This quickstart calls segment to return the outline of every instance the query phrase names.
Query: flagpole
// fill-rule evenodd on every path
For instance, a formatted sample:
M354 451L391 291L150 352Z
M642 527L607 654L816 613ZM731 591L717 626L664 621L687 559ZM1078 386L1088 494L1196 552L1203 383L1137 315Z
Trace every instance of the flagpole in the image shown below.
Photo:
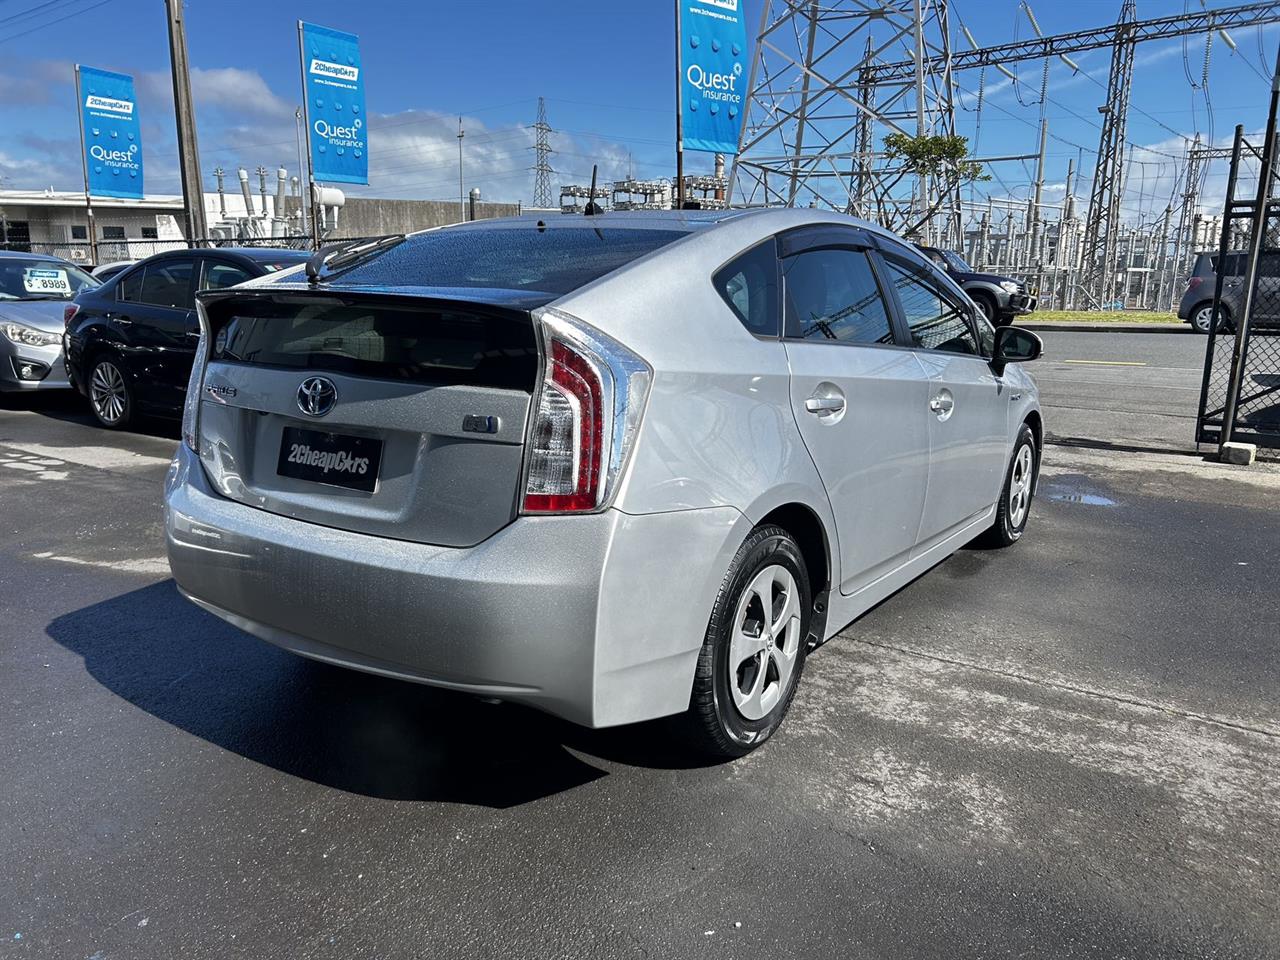
M81 82L80 64L76 64L74 69L81 150L81 156L86 206L87 230L90 258L94 267L98 266L97 259L97 246L95 232L95 221L91 198L84 126L84 103Z
M685 0L676 0L675 5L676 74L676 209L683 209L685 196L683 166L683 121L682 58L683 54L681 20L681 4Z
M310 212L313 243L313 249L319 250L321 242L321 221L318 211L317 194L311 145L311 129L307 88L307 73L304 34L304 22L299 20L297 24L298 34L300 74L302 89L302 106L304 125L304 139L306 148L308 195L306 199Z

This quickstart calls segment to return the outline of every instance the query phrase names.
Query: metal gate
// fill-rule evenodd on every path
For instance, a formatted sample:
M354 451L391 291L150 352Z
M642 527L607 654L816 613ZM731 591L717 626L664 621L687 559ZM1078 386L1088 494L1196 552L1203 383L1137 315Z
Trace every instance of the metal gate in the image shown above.
M1236 128L1219 247L1213 262L1215 284L1197 423L1196 442L1219 445L1230 440L1251 442L1261 446L1280 448L1280 199L1275 199L1276 145L1272 137L1271 149L1260 150L1244 142L1242 126ZM1237 194L1248 194L1251 186L1254 196L1240 199Z

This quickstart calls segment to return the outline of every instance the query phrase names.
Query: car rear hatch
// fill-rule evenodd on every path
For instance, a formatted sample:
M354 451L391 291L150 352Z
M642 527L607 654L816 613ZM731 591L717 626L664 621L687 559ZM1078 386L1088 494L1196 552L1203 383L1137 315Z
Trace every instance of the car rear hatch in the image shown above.
M416 294L261 288L204 299L208 358L199 392L198 454L213 484L224 496L266 511L330 527L417 542L459 547L477 544L515 518L522 486L523 447L531 398L540 372L531 301L490 289L478 300L459 292L438 291Z

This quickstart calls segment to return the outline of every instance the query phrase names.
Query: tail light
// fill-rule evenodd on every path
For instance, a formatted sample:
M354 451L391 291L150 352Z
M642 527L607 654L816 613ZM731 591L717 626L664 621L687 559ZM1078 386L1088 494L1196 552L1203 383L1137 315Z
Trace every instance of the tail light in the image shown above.
M594 512L607 506L615 492L640 424L652 380L652 371L640 357L603 333L566 314L548 310L539 317L544 357L544 374L535 397L526 446L523 514Z
M200 334L195 353L184 400L181 432L184 442L192 452L199 454L198 427L200 395L202 391L205 366L207 361L208 335L208 322L203 303L197 302L196 307L200 330Z
M78 313L80 310L80 305L73 303L64 306L64 326L69 325Z
M1192 291L1198 288L1203 282L1205 278L1198 276L1194 276L1188 279L1188 290Z

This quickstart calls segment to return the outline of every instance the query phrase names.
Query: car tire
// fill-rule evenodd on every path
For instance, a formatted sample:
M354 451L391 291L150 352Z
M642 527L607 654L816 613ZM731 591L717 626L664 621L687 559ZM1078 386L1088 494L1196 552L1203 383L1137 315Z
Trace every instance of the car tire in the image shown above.
M994 326L999 326L1001 323L1001 318L994 300L987 294L979 292L971 294L971 298L977 306L982 315Z
M108 429L123 429L133 420L135 407L132 389L116 357L108 355L97 358L91 366L88 381L88 396L90 407L99 424Z
M1212 321L1212 314L1213 306L1212 302L1206 302L1195 307L1190 314L1190 323L1196 332L1207 335ZM1228 309L1225 305L1221 305L1219 323L1217 328L1219 332L1230 328L1230 314Z
M979 538L983 546L1001 548L1013 545L1021 539L1027 524L1038 477L1039 453L1034 433L1025 422L1020 428L1002 487L993 525Z
M681 719L693 747L702 754L721 760L742 757L768 740L782 722L788 710L803 671L812 609L812 596L807 570L798 543L786 530L773 524L756 528L738 550L722 582L698 658L689 710Z

